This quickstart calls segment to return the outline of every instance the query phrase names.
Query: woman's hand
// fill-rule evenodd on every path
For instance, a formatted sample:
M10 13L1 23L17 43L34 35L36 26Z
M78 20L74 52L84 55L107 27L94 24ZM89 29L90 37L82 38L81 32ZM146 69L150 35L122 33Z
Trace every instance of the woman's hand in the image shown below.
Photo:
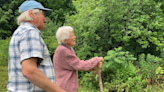
M98 74L98 68L101 68L102 66L102 64L104 61L103 57L99 57L100 61L93 69L93 73L94 75Z
M96 70L97 70L97 69L102 67L102 64L104 61L103 57L98 57L100 58L100 62L92 69Z
M101 68L102 66L102 62L99 62L98 64L98 68Z
M102 66L102 64L104 61L103 57L99 57L101 61L101 62L98 63L98 68L101 68Z
M104 61L103 57L99 57L102 63L103 61L104 63Z

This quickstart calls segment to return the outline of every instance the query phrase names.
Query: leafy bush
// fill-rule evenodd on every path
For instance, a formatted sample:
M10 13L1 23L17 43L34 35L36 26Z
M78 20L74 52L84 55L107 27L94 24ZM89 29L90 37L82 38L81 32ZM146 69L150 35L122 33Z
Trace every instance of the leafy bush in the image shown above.
M126 86L125 89L131 91L138 90L142 88L145 83L145 78L151 78L153 79L157 77L155 73L160 64L163 68L164 62L156 60L156 58L160 60L160 57L164 58L164 27L162 26L164 23L163 10L161 9L162 3L160 2L154 2L158 0L138 0L140 1L132 0L80 0L76 1L73 2L77 11L74 15L66 15L66 21L65 25L69 25L73 27L75 31L76 39L76 46L74 46L77 55L81 59L87 59L94 56L105 56L106 62L104 62L102 70L103 81L105 84L114 83L109 86L114 89L118 89L124 82L126 85L131 84L131 86ZM146 55L146 59L139 59L142 53ZM85 79L86 77L85 73L82 73L80 77L83 76ZM118 47L123 47L115 50L111 50ZM143 60L145 61L143 65L137 63L142 63ZM105 90L108 90L108 86L105 86ZM145 65L147 68L141 67ZM117 87L113 84L118 84ZM154 61L154 63L150 63ZM152 73L154 74L149 74Z
M83 76L79 78L79 82L80 86L82 86L86 88L88 88L89 91L89 87L92 91L93 92L100 92L97 90L101 90L99 88L99 83L97 79L98 77L97 76L95 77L92 73L92 72L88 73L84 73Z
M142 76L140 75L138 75L134 77L130 77L125 81L127 82L124 82L120 80L114 80L110 82L106 82L104 83L105 89L104 88L105 92L109 92L107 91L112 92L110 91L114 92L112 91L121 92L143 92L141 91L146 85L146 83L143 79L142 81Z
M105 92L110 91L122 91L126 90L126 92L132 91L135 92L140 91L145 85L146 87L146 82L142 79L142 75L140 73L140 75L138 74L139 70L133 65L133 62L137 59L127 51L123 51L121 46L118 48L113 49L115 50L110 50L107 52L107 56L104 57L105 62L103 63L102 72L102 77L104 85L104 90ZM98 82L96 81L97 77L93 76L92 73L87 73L82 75L84 76L82 77L80 77L80 84L86 87L94 88L94 90L99 90Z
M1 0L0 7L0 36L1 37L4 39L7 39L5 38L10 37L17 27L16 21L16 17L19 16L20 13L18 11L18 7L26 0L18 0L20 1L16 0ZM53 10L52 14L49 16L51 19L52 20L60 24L60 23L64 24L65 20L65 14L71 14L69 15L73 14L73 11L75 11L74 6L72 4L72 0L54 0L56 1L48 0L36 0L39 2L44 6Z
M106 81L110 81L111 79L113 80L117 79L115 80L122 80L124 83L129 77L133 77L137 74L137 70L136 68L133 64L133 61L137 59L132 56L134 55L130 55L130 53L128 51L124 52L126 51L121 51L122 49L122 47L118 47L120 48L115 48L115 50L110 50L107 52L107 56L104 57L104 60L107 62L104 62L102 70L107 77L108 75L108 78L106 78Z
M130 76L126 82L127 86L126 89L125 87L126 92L142 92L142 89L147 86L145 85L147 84L145 80L142 80L142 75L138 75L132 78Z
M103 77L104 77L105 90L113 91L117 91L121 92L125 90L127 92L136 92L141 90L146 82L142 80L142 76L140 75L138 75L138 71L136 67L135 67L133 63L136 59L136 58L127 51L122 51L122 47L118 47L113 50L109 50L107 53L107 56L104 57L104 60L107 62L104 62L102 70L104 75Z
M66 17L66 21L65 25L69 25L71 26L76 30L75 33L77 40L75 48L77 55L82 59L87 59L87 58L95 56L95 55L100 56L105 56L107 51L117 47L119 46L123 47L123 49L132 53L137 58L142 53L148 54L149 53L156 56L160 56L163 51L164 53L164 40L164 32L163 34L164 26L163 28L164 21L163 12L161 8L161 2L156 2L153 0L142 0L138 1L132 0L81 0L76 1L76 0L73 2L77 11L78 12L73 15L67 15Z

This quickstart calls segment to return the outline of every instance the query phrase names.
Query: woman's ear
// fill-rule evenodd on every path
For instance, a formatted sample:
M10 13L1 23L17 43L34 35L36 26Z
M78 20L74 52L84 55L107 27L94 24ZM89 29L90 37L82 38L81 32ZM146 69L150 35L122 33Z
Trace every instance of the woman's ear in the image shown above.
M68 40L66 39L65 38L64 43L67 44Z

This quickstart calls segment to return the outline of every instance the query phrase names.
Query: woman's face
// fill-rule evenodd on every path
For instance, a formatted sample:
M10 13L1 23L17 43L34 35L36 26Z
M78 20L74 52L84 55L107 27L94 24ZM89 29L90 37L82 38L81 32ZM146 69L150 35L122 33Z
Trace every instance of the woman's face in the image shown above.
M70 48L75 45L75 40L76 36L74 35L72 31L69 31L70 35L68 40L67 38L65 41L66 46Z

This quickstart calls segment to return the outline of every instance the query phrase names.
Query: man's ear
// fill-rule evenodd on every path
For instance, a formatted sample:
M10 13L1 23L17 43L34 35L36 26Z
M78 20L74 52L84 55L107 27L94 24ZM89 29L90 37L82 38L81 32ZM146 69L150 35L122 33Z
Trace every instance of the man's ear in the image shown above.
M28 13L29 13L29 14L34 20L34 13L32 13L32 9L30 9Z

